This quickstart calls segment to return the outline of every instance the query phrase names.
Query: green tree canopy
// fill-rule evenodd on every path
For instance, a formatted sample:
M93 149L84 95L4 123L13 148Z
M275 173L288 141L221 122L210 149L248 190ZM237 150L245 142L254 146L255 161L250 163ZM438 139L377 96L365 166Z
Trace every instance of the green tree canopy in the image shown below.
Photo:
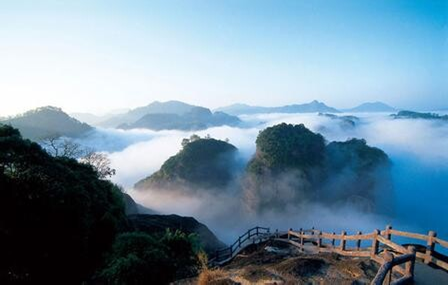
M364 139L351 139L344 142L332 142L327 147L327 164L331 172L339 171L347 167L350 167L358 173L374 169L383 163L388 163L388 156L380 149L368 146Z
M321 164L323 160L325 151L325 142L322 135L313 133L302 124L296 125L283 123L264 130L259 134L256 141L257 149L256 155L249 165L249 170L258 172L264 167L275 170L294 169L298 169L305 170L313 166L317 166Z
M78 284L88 279L101 262L103 255L109 248L124 218L124 206L120 190L109 181L99 179L99 174L90 165L79 163L73 159L62 157L53 157L48 154L36 143L23 139L17 130L5 125L0 125L0 192L2 196L0 200L0 284L18 283L49 284L55 283L64 284Z
M162 165L161 169L149 177L137 183L135 188L145 189L153 186L160 187L170 183L181 183L190 186L213 188L226 186L233 178L236 161L237 148L226 142L210 138L203 139L192 136L188 143L184 144L183 149L177 154L171 157Z

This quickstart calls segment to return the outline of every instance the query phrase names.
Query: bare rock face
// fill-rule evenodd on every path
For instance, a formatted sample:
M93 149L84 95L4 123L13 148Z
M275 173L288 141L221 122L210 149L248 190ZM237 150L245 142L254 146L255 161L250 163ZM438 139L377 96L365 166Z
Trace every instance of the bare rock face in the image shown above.
M211 253L218 249L225 247L226 245L218 239L208 227L191 217L184 217L176 215L155 215L139 214L137 215L130 215L128 218L130 225L134 230L145 232L149 234L162 233L167 229L174 230L180 230L187 234L197 234L199 241L206 252Z

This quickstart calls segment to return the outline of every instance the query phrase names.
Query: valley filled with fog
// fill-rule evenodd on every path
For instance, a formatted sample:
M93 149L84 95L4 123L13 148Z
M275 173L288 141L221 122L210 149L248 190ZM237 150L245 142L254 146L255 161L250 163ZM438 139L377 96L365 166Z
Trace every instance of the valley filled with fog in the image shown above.
M396 228L421 232L435 230L442 236L448 236L445 226L448 220L444 201L448 201L448 124L431 120L409 119L393 119L389 113L356 113L357 120L355 125L346 124L339 118L352 114L342 113L336 118L314 114L286 114L275 113L269 114L239 115L242 122L239 127L221 126L198 131L182 131L172 130L156 131L140 129L125 130L97 128L89 132L87 136L75 140L80 144L108 154L112 166L117 172L112 181L120 185L140 204L150 209L163 214L175 213L180 215L191 216L206 224L225 242L229 242L249 227L257 225L281 229L314 227L336 232L342 229L369 231L375 228L382 228L387 224L391 224ZM193 193L175 189L171 191L162 191L158 189L150 189L142 191L132 189L135 183L157 171L167 159L180 151L182 139L187 138L194 134L204 137L208 135L215 139L227 140L238 149L238 155L243 166L248 162L255 153L257 136L261 130L283 122L294 124L303 124L309 129L324 136L327 142L334 141L345 141L352 138L366 139L368 145L380 148L388 155L392 163L391 169L392 189L385 189L388 195L381 195L378 199L384 199L389 208L387 213L364 212L349 206L333 207L317 202L301 203L282 212L265 212L261 214L250 213L242 206L240 194L230 189L220 193L204 191Z

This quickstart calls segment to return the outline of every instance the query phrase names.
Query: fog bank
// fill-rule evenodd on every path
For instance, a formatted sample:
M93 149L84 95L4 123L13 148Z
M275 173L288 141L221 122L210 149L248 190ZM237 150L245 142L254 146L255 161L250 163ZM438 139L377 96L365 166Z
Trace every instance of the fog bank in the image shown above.
M145 192L138 192L131 189L134 183L158 170L165 160L180 151L182 138L189 137L193 132L133 130L127 131L103 129L98 130L79 142L108 153L112 162L112 167L117 170L117 175L111 179L115 182L124 186L137 202L162 213L176 213L182 215L192 216L205 223L225 241L229 242L248 228L257 225L283 229L315 226L327 231L354 230L370 231L375 228L381 228L391 222L395 227L422 232L432 229L438 232L440 236L448 237L448 213L444 206L448 203L448 124L434 121L416 120L395 120L386 114L356 114L361 120L352 128L342 125L339 120L313 114L264 114L239 117L244 121L244 128L220 127L194 132L201 136L209 135L214 138L223 140L227 138L238 148L241 155L247 162L255 151L255 140L260 130L282 122L298 124L302 123L312 131L321 133L329 141L344 141L350 138L364 138L370 146L378 147L386 152L392 161L393 199L394 214L387 217L362 213L350 207L337 208L324 206L319 203L304 203L295 208L287 209L286 214L267 213L262 216L252 216L242 209L240 196L234 192L224 191L218 196L205 193L201 195L186 195L177 191L162 192L156 189Z

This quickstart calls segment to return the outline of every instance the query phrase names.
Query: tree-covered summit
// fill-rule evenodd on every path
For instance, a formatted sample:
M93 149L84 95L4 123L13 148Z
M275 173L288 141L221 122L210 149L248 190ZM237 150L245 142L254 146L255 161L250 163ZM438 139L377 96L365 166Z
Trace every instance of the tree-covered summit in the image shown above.
M328 203L333 205L349 203L354 203L363 210L372 211L377 207L376 202L377 192L388 188L384 187L387 183L390 163L388 157L382 150L367 145L366 141L361 139L351 139L344 142L332 142L327 145L323 136L308 129L303 124L295 125L282 123L265 129L258 136L256 142L256 153L248 163L243 183L244 198L247 206L254 212L273 211L283 211L290 206L297 206L305 202Z
M183 147L178 153L164 162L159 171L140 181L134 186L138 189L155 188L169 188L175 186L187 187L216 188L225 187L233 179L237 151L236 147L227 142L207 137L203 138L194 135L189 139L184 139L182 143Z
M296 125L283 123L263 130L256 139L257 148L255 157L249 164L249 171L259 171L259 167L266 167L274 170L297 169L304 169L321 164L323 159L323 153L325 146L325 142L322 135L313 133L302 124Z

